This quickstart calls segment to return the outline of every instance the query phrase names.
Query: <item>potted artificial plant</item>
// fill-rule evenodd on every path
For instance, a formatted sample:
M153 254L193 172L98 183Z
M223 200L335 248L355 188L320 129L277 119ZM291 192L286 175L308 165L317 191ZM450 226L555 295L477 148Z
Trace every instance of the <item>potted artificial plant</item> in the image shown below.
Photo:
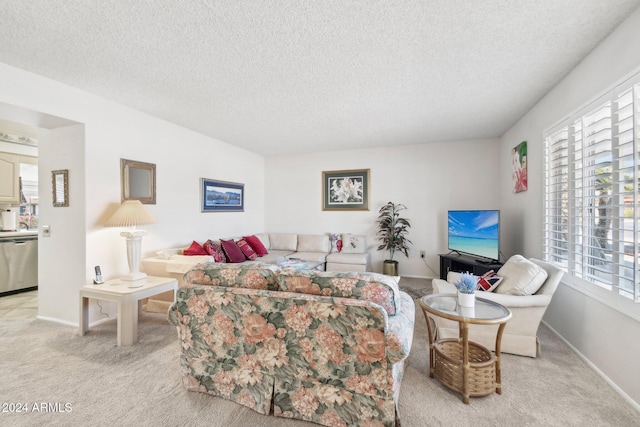
M458 281L454 283L458 291L458 305L462 307L474 307L475 303L475 291L477 286L478 278L472 274L466 273L462 273Z
M398 276L398 261L393 259L395 252L402 252L407 258L409 249L408 246L412 242L406 238L408 230L411 226L409 220L400 217L400 211L407 209L405 205L389 202L381 207L377 221L378 227L377 235L378 239L381 243L377 250L389 250L389 259L384 260L383 267L383 273L387 275Z

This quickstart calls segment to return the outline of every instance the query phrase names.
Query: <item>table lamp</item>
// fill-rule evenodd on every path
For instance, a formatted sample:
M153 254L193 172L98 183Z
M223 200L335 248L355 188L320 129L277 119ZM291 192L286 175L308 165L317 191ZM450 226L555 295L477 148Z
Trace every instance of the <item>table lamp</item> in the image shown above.
M146 274L139 271L139 267L141 258L141 245L142 237L148 233L146 231L136 229L136 226L155 223L155 220L145 208L139 200L126 200L122 204L106 222L104 226L111 227L127 227L131 230L121 232L120 235L126 238L128 263L130 271L129 275L122 277L122 280L130 281L134 281L146 278Z

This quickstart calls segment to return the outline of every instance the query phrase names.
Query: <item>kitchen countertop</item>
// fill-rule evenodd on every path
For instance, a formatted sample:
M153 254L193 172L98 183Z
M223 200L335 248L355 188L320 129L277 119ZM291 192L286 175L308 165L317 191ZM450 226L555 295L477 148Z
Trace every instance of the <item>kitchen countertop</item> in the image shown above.
M38 236L38 232L37 228L32 230L8 231L0 231L0 238L15 237Z

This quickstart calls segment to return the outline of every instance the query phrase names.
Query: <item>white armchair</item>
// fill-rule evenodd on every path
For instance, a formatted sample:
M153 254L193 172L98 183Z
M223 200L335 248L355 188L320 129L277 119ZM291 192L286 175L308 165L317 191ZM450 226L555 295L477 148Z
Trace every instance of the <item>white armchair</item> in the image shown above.
M496 302L509 308L512 312L512 318L507 322L502 339L501 352L532 357L536 357L539 353L539 342L537 338L537 332L540 322L563 275L563 271L551 264L540 260L530 258L529 260L544 269L548 275L547 279L535 294L523 296L509 295L492 292L476 291L476 297ZM476 325L469 325L469 339L494 351L497 330L497 326ZM438 338L457 338L459 330L457 322L435 317ZM449 272L446 281L439 279L433 279L433 293L457 293L454 284L461 273Z

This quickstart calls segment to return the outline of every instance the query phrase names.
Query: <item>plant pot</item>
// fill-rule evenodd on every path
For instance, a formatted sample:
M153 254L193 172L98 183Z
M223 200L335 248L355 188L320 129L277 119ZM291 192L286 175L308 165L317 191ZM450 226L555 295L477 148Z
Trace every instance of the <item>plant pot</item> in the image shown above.
M383 267L383 274L391 276L398 276L398 261L392 260L384 260Z
M462 307L474 307L475 303L475 294L467 294L458 292L458 305Z

